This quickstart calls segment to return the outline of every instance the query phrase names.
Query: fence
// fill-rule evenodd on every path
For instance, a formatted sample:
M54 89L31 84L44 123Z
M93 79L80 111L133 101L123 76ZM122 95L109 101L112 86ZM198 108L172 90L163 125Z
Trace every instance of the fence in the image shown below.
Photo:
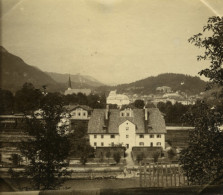
M141 166L141 164L139 168L140 174L139 181L140 179L140 187L171 187L176 186L174 187L181 186L185 186L190 185L180 165L176 164L153 164L151 165L147 165Z

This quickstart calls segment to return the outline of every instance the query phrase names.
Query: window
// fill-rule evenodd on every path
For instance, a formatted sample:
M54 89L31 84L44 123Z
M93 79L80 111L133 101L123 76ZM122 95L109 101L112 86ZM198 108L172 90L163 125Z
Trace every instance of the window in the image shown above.
M129 138L129 135L126 135L126 138Z
M126 116L129 117L131 115L128 113L126 113Z
M126 127L126 130L129 130L129 127Z
M124 115L124 113L121 113L122 118Z
M81 116L81 113L79 111L78 116Z
M94 146L97 146L97 144L98 143L94 142Z
M153 142L152 143L151 141L150 146L153 147Z
M110 138L115 138L115 135L111 135Z
M144 142L140 142L139 144L140 146L144 146Z
M104 137L104 135L101 135L102 140Z
M157 138L161 138L161 134L159 134L158 133Z
M104 146L104 144L105 143L101 142L101 146Z
M157 146L161 146L161 142L157 142L156 146L157 144Z
M86 116L86 113L84 111L83 116Z
M94 135L94 138L97 138L97 135Z
M150 135L150 138L154 138L154 135Z
M144 138L144 135L140 135L139 137L142 138Z

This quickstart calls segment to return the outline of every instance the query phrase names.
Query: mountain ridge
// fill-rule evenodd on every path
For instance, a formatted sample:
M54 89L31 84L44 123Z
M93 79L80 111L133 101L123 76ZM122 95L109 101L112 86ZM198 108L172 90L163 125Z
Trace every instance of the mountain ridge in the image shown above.
M186 93L189 95L194 95L204 91L206 84L208 83L200 79L200 77L187 75L178 73L163 73L156 76L151 76L140 80L125 84L122 84L110 87L110 86L103 87L99 87L97 91L102 91L117 90L118 93L137 94L145 95L157 93L156 88L159 87L166 86L171 87L172 91L181 91Z

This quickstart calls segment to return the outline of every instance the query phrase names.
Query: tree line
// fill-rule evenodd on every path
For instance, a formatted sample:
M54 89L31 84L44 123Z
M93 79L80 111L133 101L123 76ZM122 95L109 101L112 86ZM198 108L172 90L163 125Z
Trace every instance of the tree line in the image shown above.
M37 89L30 83L26 83L14 94L8 90L0 89L0 100L1 98L0 107L0 114L25 113L29 112L38 108L44 96L47 92L47 90L45 86L44 85L42 89ZM57 97L61 98L63 105L76 104L83 105L87 105L92 108L105 108L106 102L106 98L104 94L99 95L97 94L91 94L87 96L87 95L81 93L68 95L64 95L60 93L48 93L51 94Z

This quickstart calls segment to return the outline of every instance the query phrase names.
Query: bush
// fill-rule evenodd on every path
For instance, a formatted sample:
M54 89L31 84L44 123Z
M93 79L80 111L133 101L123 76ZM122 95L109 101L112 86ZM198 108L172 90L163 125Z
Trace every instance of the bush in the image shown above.
M171 149L167 151L168 157L171 161L176 155L176 151L173 149Z
M121 157L121 156L119 152L115 152L113 155L113 157L117 165L120 161Z
M154 163L158 162L158 159L160 155L160 152L156 151L158 152L154 152L152 155L154 162Z

